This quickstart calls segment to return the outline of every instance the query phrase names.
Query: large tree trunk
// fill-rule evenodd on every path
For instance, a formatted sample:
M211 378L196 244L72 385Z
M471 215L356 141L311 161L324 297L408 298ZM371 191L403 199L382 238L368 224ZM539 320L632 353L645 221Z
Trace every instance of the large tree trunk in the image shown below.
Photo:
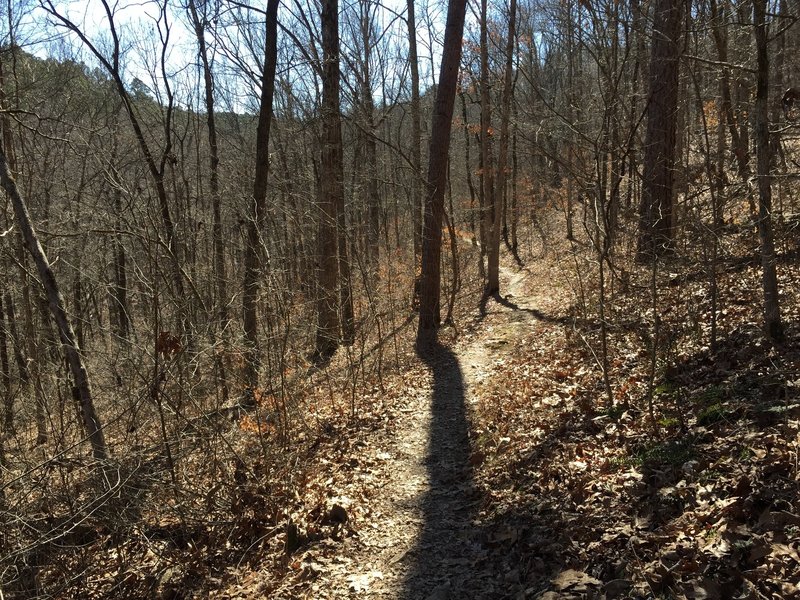
M10 197L17 222L27 248L35 264L48 299L50 309L55 321L66 357L66 361L74 381L73 394L80 411L80 415L86 435L92 447L94 457L98 459L108 458L108 452L105 442L101 422L95 410L88 376L72 326L67 316L63 299L46 255L35 233L25 201L21 196L14 180L9 172L4 150L0 149L0 183Z
M651 52L650 79L643 169L644 183L640 211L638 254L639 260L648 260L670 248L673 237L673 198L677 116L678 110L678 84L682 3L671 0L657 0L654 10L654 32Z
M417 347L430 346L436 342L437 330L440 320L440 293L442 226L451 128L454 102L461 57L463 31L467 0L449 0L441 67L432 123L429 156L427 194L423 232L422 267L419 322L417 336Z
M753 0L754 28L757 56L757 79L754 118L757 158L759 201L759 210L758 227L761 246L763 292L764 296L764 326L767 336L774 342L783 341L783 328L780 313L771 212L771 155L768 110L769 74L769 59L767 45L767 27L765 22L766 0Z
M247 347L244 375L247 391L246 401L254 401L253 393L258 384L260 364L260 353L258 339L258 312L257 308L260 276L263 264L263 253L261 249L261 241L265 223L267 187L269 171L269 143L277 59L277 16L279 0L269 0L267 4L265 50L259 117L256 135L256 159L251 210L247 224L247 241L245 250L243 290L242 298L244 331Z
M338 0L322 0L321 25L323 56L322 143L319 179L319 203L320 217L318 240L318 317L316 347L316 361L323 362L332 356L339 344L339 311L340 291L337 287L341 276L340 268L347 263L346 257L340 258L337 252L346 251L345 231L337 231L339 225L343 224L339 216L344 204L342 143L339 90L339 57ZM342 292L349 282L344 282Z

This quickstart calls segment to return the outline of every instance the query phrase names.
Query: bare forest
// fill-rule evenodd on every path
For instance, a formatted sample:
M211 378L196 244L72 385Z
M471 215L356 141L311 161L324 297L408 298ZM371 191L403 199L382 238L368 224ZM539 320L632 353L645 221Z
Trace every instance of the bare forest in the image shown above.
M7 0L0 13L0 599L390 599L397 600L638 598L777 599L800 597L800 5L784 0L262 0L145 0L141 2Z

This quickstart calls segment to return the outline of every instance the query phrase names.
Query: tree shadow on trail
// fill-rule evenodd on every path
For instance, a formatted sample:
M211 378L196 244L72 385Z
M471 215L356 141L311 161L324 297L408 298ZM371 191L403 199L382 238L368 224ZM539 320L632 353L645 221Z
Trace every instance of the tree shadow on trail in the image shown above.
M420 357L432 371L434 380L430 428L427 453L425 461L430 487L420 501L423 522L417 544L407 554L410 563L401 598L411 600L485 597L474 581L469 581L473 564L483 553L479 529L473 523L479 498L474 482L470 458L469 423L467 416L465 381L458 359L452 351L439 344L431 349L419 353Z
M487 306L490 298L499 304L513 311L530 315L536 320L549 323L561 325L569 325L573 323L573 318L566 316L554 316L546 314L536 309L521 306L509 299L509 296L503 296L497 292L488 296L484 295L481 300L479 307L480 319L483 320L488 314L488 310Z

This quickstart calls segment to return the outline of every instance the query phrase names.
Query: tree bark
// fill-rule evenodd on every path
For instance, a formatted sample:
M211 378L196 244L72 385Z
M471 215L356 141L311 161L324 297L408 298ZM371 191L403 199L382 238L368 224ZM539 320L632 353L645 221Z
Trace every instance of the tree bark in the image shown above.
M442 228L452 117L462 49L462 40L467 0L450 0L448 10L439 80L434 107L429 152L429 161L423 237L420 309L417 337L418 348L430 347L435 344L440 320L440 293Z
M258 385L260 365L260 353L258 337L258 297L263 260L261 241L265 225L267 186L270 166L269 159L269 144L277 60L277 16L279 0L269 0L267 4L264 61L261 83L261 93L259 115L256 134L256 158L251 211L247 223L247 240L245 250L242 300L244 333L246 342L246 352L244 372L245 385L247 389L245 399L248 403L254 401L254 390Z
M662 254L671 247L673 236L673 200L678 102L678 84L682 3L671 0L657 0L654 10L654 32L651 52L650 81L643 168L644 184L640 210L638 253L639 260L647 261L654 255Z
M423 193L421 184L422 180L421 151L421 120L419 67L418 62L416 21L414 0L407 0L407 16L409 51L408 61L409 59L411 82L411 158L413 172L411 184L413 240L415 273L415 290L419 290L418 279L422 248L422 201Z
M484 292L485 298L499 292L499 255L500 237L495 235L495 225L502 211L498 205L497 199L499 195L495 189L494 176L493 154L491 141L493 134L491 122L491 99L489 87L487 0L481 0L480 50L481 62L480 88L481 102L481 130L480 134L482 166L482 185L484 200L484 219L487 244L487 280Z
M346 240L343 231L337 231L342 223L340 216L344 201L342 144L340 108L338 6L338 0L322 0L321 25L323 56L322 126L322 143L319 179L319 202L320 218L318 238L318 292L317 309L318 315L315 360L321 363L329 359L339 346L339 303L342 299L339 287L340 269L347 261L338 255L340 251L346 251Z
M759 201L758 229L761 246L762 278L764 301L764 326L766 335L774 342L782 342L784 335L780 312L771 211L771 155L768 113L769 79L769 60L767 44L767 26L765 20L766 0L754 0L753 5L754 24L757 58L757 76L754 118L757 158Z

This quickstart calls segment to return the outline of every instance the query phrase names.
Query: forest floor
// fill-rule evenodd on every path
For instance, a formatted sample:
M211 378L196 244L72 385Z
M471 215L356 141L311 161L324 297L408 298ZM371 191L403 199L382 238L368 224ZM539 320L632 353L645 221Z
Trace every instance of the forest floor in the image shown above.
M483 303L463 319L461 329L429 356L409 358L405 369L385 379L385 389L361 408L361 425L332 431L322 446L322 470L306 487L318 493L297 516L307 536L277 568L253 573L230 597L247 598L253 590L273 598L348 598L416 600L534 598L800 598L800 476L798 472L800 356L795 323L789 327L787 345L769 349L749 318L757 319L757 305L742 299L729 303L730 331L716 351L686 337L650 385L646 331L624 326L626 311L632 323L646 321L642 295L617 300L616 328L609 333L613 346L608 369L615 404L608 405L598 352L598 323L574 319L575 292L562 256L518 266L508 258L502 270L502 294ZM670 331L669 309L683 300L703 304L701 284L681 286L680 299L665 293L663 330ZM758 298L758 272L731 274L740 285L733 292ZM651 387L657 424L649 421L645 395ZM788 270L781 274L791 282L798 274Z
M418 355L413 345L415 319L401 315L375 331L378 345L341 351L330 367L303 372L284 417L291 425L282 430L271 402L238 419L214 421L206 438L191 429L172 444L186 456L171 487L160 447L120 462L117 483L109 487L63 460L44 472L33 496L23 486L14 500L46 535L14 550L13 587L0 597L329 600L473 600L586 598L765 599L800 598L800 271L792 231L779 239L779 273L786 342L773 347L761 334L760 266L754 229L743 225L719 237L720 256L714 269L700 256L677 256L660 262L656 272L618 260L607 280L601 322L597 270L590 247L540 233L547 252L519 263L504 255L500 295L479 303L478 273L465 273L453 326L442 328L437 349ZM477 250L467 243L460 253L464 265L477 265ZM58 477L80 483L58 493ZM717 311L715 344L709 315Z
M507 265L500 270L504 294L482 303L467 330L449 347L441 345L402 375L403 394L390 410L389 427L361 443L354 461L368 468L352 480L337 501L351 515L355 498L363 498L368 508L347 524L352 528L339 546L310 548L296 559L297 579L287 581L274 597L343 598L396 598L442 600L449 598L506 598L511 590L524 591L511 571L498 576L493 549L506 533L488 530L482 522L483 497L473 471L486 459L483 451L473 449L475 410L490 399L480 397L481 383L494 376L495 366L505 363L516 341L528 333L547 338L563 326L558 318L542 318L541 307L554 305L560 290L548 279L538 280L542 288L536 292L526 288L532 272Z

